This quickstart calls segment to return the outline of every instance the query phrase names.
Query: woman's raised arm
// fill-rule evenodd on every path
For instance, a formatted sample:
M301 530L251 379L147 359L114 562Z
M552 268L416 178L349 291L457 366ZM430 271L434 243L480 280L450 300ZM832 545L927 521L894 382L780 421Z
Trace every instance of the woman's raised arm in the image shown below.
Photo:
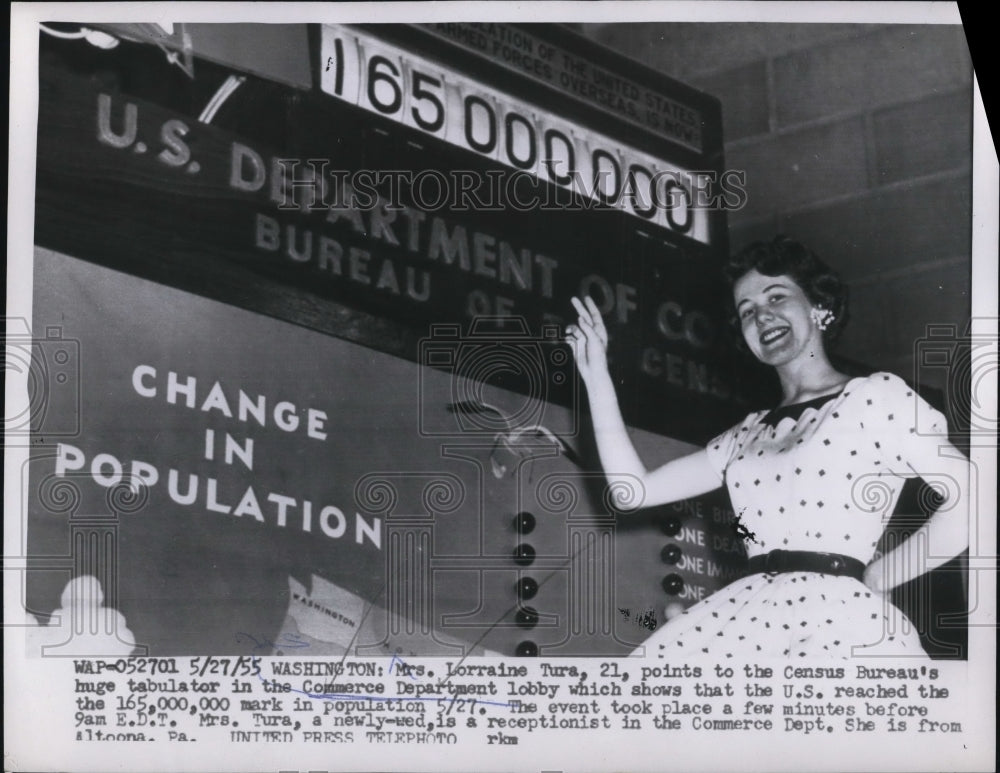
M592 299L588 297L582 301L573 297L572 302L579 316L576 325L568 326L567 339L573 351L577 367L586 388L600 461L618 509L630 510L654 506L702 494L720 487L722 482L703 450L667 463L651 471L647 469L639 457L626 429L607 364L608 335L599 311Z

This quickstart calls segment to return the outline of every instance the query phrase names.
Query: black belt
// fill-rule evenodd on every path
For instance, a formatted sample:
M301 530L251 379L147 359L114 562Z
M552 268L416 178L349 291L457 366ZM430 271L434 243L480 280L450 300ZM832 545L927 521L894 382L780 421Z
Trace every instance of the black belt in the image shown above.
M774 573L801 572L814 572L840 576L850 576L862 582L866 566L862 561L847 555L806 551L774 550L766 554L749 558L749 570L750 574L763 572Z

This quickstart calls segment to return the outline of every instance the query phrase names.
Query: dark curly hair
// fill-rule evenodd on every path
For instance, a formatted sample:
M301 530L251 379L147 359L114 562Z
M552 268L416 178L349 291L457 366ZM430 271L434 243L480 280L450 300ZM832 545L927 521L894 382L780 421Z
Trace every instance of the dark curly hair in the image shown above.
M724 267L724 273L731 290L742 276L754 269L766 276L785 275L794 280L814 305L828 310L834 315L823 335L824 343L831 344L836 340L846 323L848 315L847 288L836 273L810 250L800 243L784 235L780 235L770 242L755 242L748 245L730 258ZM734 307L732 310L731 323L738 332L740 327Z

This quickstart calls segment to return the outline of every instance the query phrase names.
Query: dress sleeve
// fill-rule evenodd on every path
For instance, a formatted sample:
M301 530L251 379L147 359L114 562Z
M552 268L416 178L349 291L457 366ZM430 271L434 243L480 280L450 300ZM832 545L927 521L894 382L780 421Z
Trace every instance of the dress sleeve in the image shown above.
M728 429L708 442L706 446L706 451L709 462L722 482L725 480L725 470L741 445L753 414L752 415L739 423Z
M897 375L886 373L877 373L872 376L871 390L867 397L862 426L873 442L888 472L905 477L915 477L935 471L940 466L939 448L949 442L947 420L943 414L928 403Z

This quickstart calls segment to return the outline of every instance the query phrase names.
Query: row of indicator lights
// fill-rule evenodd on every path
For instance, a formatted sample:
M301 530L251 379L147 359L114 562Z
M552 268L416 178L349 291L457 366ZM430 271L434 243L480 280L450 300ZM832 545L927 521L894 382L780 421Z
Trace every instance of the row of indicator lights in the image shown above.
M678 573L669 573L663 579L661 584L665 592L674 597L683 590L684 584L683 578ZM669 542L661 551L661 560L668 565L676 565L682 556L682 549L677 545ZM669 516L661 521L661 529L667 536L674 537L681 533L682 527L680 519L674 516Z
M522 606L521 602L532 598L537 594L538 584L533 578L525 576L518 579L515 588L519 604L515 619L519 626L529 629L538 624L539 616L536 610L529 606ZM529 534L535 529L536 518L530 512L520 512L513 518L513 525L519 537ZM520 566L530 566L533 562L536 554L534 548L529 544L520 541L514 550L513 559ZM663 578L662 587L668 594L675 596L683 590L684 580L678 573L670 573ZM665 564L674 565L678 563L683 553L678 545L669 542L661 551L661 559ZM538 646L533 641L525 640L517 645L515 654L520 657L533 657L538 655ZM681 532L682 525L678 518L672 516L663 520L661 524L662 531L669 536L675 536Z
M518 610L515 616L515 621L521 628L530 629L537 625L539 618L538 612L532 607L522 605L523 601L531 599L537 594L539 587L536 580L527 576L521 576L515 585L518 604ZM537 521L531 512L521 511L514 516L513 525L519 539L513 555L514 562L521 567L530 566L534 561L536 553L531 545L520 541L522 536L532 533ZM529 639L519 643L514 651L517 657L534 657L538 655L538 645Z

